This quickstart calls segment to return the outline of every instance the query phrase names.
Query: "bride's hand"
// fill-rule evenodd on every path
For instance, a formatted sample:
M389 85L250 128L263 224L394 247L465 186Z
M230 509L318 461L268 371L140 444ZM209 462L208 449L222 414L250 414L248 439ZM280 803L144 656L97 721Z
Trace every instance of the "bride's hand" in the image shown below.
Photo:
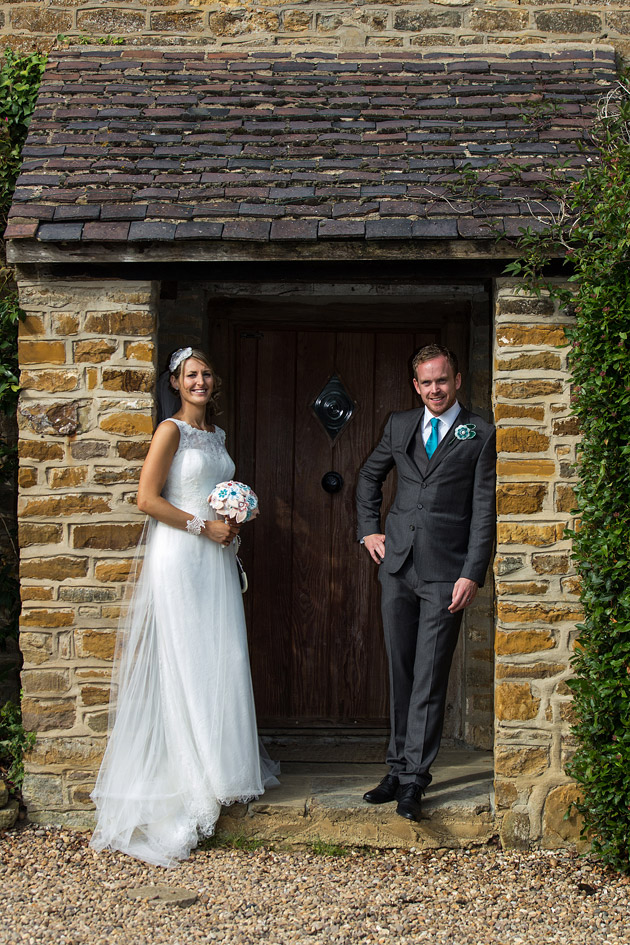
M224 546L228 546L239 533L240 526L233 522L219 519L206 521L204 528L204 532L208 538L215 542Z

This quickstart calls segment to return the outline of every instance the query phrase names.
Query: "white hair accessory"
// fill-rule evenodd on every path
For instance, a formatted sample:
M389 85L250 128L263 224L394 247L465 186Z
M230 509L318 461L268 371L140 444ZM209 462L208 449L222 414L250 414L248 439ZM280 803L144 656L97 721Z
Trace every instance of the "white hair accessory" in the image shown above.
M188 347L178 349L172 356L169 363L169 370L172 375L175 372L181 363L192 355L192 349L189 345Z

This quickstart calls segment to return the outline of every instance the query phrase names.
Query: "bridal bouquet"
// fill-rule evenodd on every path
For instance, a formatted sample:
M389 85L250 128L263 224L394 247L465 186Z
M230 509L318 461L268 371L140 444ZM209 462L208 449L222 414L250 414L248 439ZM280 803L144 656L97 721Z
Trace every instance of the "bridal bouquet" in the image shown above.
M216 485L208 499L209 504L219 515L233 519L239 524L249 521L258 515L258 498L248 485L237 481L226 481Z

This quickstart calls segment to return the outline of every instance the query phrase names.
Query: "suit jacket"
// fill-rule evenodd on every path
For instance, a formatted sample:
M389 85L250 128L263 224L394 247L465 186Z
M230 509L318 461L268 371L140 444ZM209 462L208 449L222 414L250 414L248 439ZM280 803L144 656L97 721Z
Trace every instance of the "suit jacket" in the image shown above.
M399 570L413 547L414 568L419 578L426 581L454 581L465 576L482 586L491 556L495 531L496 428L464 407L429 461L423 446L414 451L416 436L421 437L422 407L407 411L392 413L379 443L360 470L356 493L358 514L358 538L381 532L380 515L383 482L395 465L398 473L397 493L385 523L385 557L381 566L392 574ZM475 436L471 439L458 439L454 432L461 424L475 424Z

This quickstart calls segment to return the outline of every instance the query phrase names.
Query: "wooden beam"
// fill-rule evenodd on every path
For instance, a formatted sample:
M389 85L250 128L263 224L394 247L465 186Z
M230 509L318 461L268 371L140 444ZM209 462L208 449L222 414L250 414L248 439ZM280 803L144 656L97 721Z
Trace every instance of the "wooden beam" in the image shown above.
M48 243L25 239L7 241L7 259L11 264L32 263L108 263L191 262L316 261L355 261L511 259L518 255L514 246L506 241L484 240L355 240L337 240L305 242L265 242L228 240L137 243L102 242Z

